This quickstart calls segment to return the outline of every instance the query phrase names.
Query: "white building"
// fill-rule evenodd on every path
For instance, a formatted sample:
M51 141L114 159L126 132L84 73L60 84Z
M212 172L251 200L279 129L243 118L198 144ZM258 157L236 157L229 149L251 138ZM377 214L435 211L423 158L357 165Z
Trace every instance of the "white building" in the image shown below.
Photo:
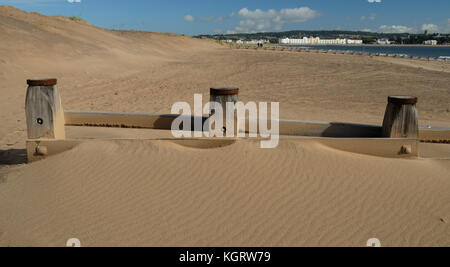
M347 44L356 44L358 45L363 44L363 40L357 40L347 39Z
M377 42L377 44L388 45L392 43L387 39L378 39Z
M305 37L301 39L295 39L285 38L280 40L281 45L282 44L295 45L306 45L315 44L319 44L320 38L318 37Z
M247 41L244 43L249 44L255 44L253 45L258 44L266 44L270 42L268 40L264 40L262 39L260 40L255 40Z
M358 44L363 44L363 40L342 39L320 39L320 37L305 37L301 39L292 39L288 38L280 39L280 43L282 44L293 45L337 45Z
M236 41L237 44L247 44L252 45L263 44L267 44L270 42L267 40L260 39L262 40L251 40L247 41L241 40Z
M434 46L438 44L438 41L436 40L426 40L428 41L424 41L424 45L433 45Z

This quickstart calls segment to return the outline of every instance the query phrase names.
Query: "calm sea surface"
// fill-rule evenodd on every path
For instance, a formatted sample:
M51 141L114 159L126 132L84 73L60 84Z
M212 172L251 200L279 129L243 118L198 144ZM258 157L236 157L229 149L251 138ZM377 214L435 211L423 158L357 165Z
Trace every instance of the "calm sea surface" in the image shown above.
M350 46L328 45L319 45L315 46L293 46L299 49L327 50L345 51L360 52L368 54L374 54L381 53L379 54L402 55L406 55L412 57L431 57L435 58L444 57L450 57L450 47L446 46L439 46L435 47L427 46Z

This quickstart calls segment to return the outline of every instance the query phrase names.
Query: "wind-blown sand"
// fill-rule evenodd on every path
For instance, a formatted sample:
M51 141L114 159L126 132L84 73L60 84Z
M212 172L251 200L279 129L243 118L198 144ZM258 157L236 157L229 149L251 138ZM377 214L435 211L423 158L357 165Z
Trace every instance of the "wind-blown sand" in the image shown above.
M222 148L196 149L162 141L146 142L115 141L100 142L82 144L70 152L21 168L11 173L1 187L0 208L1 213L0 224L4 233L0 242L4 245L62 245L69 237L77 237L86 245L223 246L262 246L342 245L363 246L370 237L377 237L386 245L420 245L449 246L449 225L440 220L449 220L450 200L450 180L448 176L450 169L448 162L427 160L395 160L357 155L333 150L314 144L303 145L290 141L282 142L279 148L274 150L260 150L259 143L241 141Z
M279 101L282 119L338 121L381 124L387 95L418 95L421 125L450 126L450 75L424 62L422 69L394 60L384 61L374 58L358 56L252 50L233 50L209 41L165 34L132 32L115 32L97 28L87 23L23 12L9 7L0 7L0 110L0 246L63 246L69 238L76 237L86 246L114 245L159 246L364 246L369 238L377 237L386 246L450 246L450 151L446 145L423 145L423 158L406 160L380 158L334 150L313 142L282 141L277 149L262 151L256 141L241 140L223 147L200 148L188 147L169 141L90 141L62 154L31 164L25 164L26 128L24 110L26 78L58 77L64 108L68 110L90 110L150 113L169 113L172 104L178 101L193 102L193 93L203 93L206 100L211 86L237 86L241 88L240 99L244 101ZM94 137L144 137L143 131L98 129ZM82 129L68 129L70 136L91 136L89 132ZM159 132L155 136L168 134Z

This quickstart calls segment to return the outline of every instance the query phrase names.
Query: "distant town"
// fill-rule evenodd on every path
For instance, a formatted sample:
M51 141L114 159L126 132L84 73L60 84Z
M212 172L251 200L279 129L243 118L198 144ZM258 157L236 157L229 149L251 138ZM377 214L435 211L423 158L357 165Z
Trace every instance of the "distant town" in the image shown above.
M421 34L397 33L380 33L356 31L290 31L288 32L254 33L250 34L234 34L200 35L194 37L201 38L209 38L226 42L231 43L255 45L258 44L266 44L303 45L358 45L367 44L390 45L429 45L433 46L450 44L450 34L429 33L426 31Z

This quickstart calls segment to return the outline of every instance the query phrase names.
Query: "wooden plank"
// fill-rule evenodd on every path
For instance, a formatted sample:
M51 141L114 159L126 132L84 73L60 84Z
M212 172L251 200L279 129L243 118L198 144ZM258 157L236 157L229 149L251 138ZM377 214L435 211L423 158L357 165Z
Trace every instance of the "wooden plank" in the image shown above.
M69 111L65 111L65 126L79 126L98 127L121 128L153 129L164 130L171 130L172 122L180 115L172 114L149 114L127 113L101 112L91 112ZM196 117L191 115L191 129L194 129L193 124ZM202 123L208 118L202 117Z
M146 114L124 113L98 112L65 111L65 116L66 126L81 126L102 127L125 128L155 129L162 130L171 130L172 121L180 115L172 114ZM350 138L354 137L363 138L377 138L381 137L382 126L373 125L347 123L327 122L294 121L290 120L279 120L280 131L280 135L295 136L327 137L344 138ZM450 129L444 128L430 128L422 127L419 129L420 139L425 142L450 141ZM249 122L254 119L246 119L246 132L249 133ZM191 117L192 128L195 117ZM203 123L208 117L202 117Z
M428 128L420 128L419 131L419 137L422 142L435 143L446 143L450 144L450 129Z
M348 123L328 122L315 122L299 121L279 120L280 131L280 135L307 136L325 137L346 138L356 137L365 138L374 138L381 137L381 126Z
M84 126L101 127L124 128L158 129L161 130L170 130L173 120L179 116L175 114L147 114L125 113L99 112L91 112L65 111L65 116L66 126ZM381 137L381 126L346 123L315 122L299 121L279 120L280 130L280 135L338 137ZM249 133L249 122L252 119L246 119L246 132ZM208 117L202 117L203 123ZM194 116L191 118L192 122L195 118Z
M279 128L279 135L296 136L325 137L344 138L358 137L365 138L377 138L381 137L381 126L361 124L331 122L293 121L295 120L278 120ZM249 133L249 125L256 120L254 119L246 119L246 133ZM268 128L271 128L271 122L268 120ZM259 130L257 130L257 134L259 134Z

